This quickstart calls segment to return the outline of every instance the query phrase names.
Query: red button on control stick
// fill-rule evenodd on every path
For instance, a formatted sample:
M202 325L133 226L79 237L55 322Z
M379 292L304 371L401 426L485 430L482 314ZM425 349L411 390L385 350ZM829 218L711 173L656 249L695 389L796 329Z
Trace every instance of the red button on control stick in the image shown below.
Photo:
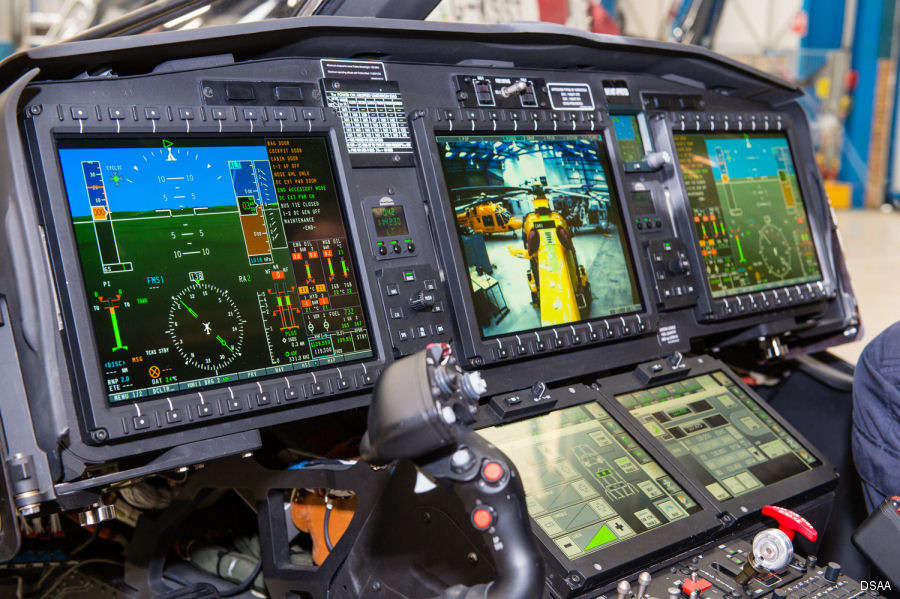
M811 542L816 542L818 535L817 531L813 527L806 519L794 512L777 506L765 506L762 510L762 514L773 518L779 523L779 530L785 533L789 540L793 541L795 532L799 532Z
M485 464L482 470L482 476L488 483L495 483L502 479L504 475L504 469L499 463L491 461Z
M479 530L486 530L492 526L494 519L493 509L486 507L479 507L474 510L471 517L474 527Z

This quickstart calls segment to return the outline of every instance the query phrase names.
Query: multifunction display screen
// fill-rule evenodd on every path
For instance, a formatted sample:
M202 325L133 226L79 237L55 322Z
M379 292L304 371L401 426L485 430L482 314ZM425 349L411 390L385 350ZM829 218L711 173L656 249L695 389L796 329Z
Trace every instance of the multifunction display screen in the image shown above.
M822 275L787 138L782 133L696 134L674 134L675 143L709 285L713 298L820 280Z
M321 138L141 138L139 139L58 139L59 156L89 303L90 317L110 402L126 401L373 356L357 275L326 141Z
M610 170L600 135L493 135L437 137L437 144L453 210L478 322L483 337L517 333L640 310L641 305L632 262L626 244L618 200L610 182Z
M499 448L512 459L521 476L526 493L529 514L567 558L574 559L687 517L702 509L635 440L597 403L589 403L560 410L525 421L479 430L479 434Z
M718 500L731 499L812 469L821 463L723 372L719 371L682 381L617 396L617 400L658 439L686 470Z
M622 159L626 162L639 162L643 160L645 156L645 150L637 115L611 115L611 120L615 130L618 148Z

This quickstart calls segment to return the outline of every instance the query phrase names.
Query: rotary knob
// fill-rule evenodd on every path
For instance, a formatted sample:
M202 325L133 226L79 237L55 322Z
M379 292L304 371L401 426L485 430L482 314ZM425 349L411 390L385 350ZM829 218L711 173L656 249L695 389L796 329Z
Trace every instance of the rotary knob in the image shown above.
M429 291L420 290L411 295L409 302L409 307L415 311L425 311L435 305L435 297L434 293Z
M841 573L841 565L836 562L828 562L825 570L824 577L826 580L833 583L836 582Z

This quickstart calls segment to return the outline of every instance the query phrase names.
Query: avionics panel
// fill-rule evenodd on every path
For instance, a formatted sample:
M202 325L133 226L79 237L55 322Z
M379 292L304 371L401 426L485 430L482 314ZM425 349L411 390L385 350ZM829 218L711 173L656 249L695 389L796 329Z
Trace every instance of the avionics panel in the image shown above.
M160 138L65 138L58 138L58 153L89 305L93 334L110 403L135 400L371 357L373 353L354 261L326 141L323 137Z
M616 395L617 401L637 419L681 465L684 469L718 501L726 501L770 486L823 465L801 442L722 370L714 371L667 384Z
M533 330L639 311L642 307L632 258L627 247L620 209L602 139L599 134L522 134L518 135L438 135L436 140L445 182L455 216L456 237L462 249L469 288L482 338L524 333Z
M712 297L717 298L799 284L821 281L823 277L787 136L783 133L676 133L674 139L699 247L699 251Z
M479 434L505 452L514 462L523 480L529 513L538 525L567 558L575 559L611 546L701 511L700 505L598 404L593 402L566 408L523 421L479 430Z

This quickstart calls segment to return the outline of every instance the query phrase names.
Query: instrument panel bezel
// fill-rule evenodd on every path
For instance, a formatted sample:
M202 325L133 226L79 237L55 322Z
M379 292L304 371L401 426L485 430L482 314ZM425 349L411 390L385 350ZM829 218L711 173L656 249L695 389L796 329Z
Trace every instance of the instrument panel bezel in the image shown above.
M33 159L38 204L45 230L50 266L55 278L60 325L80 440L89 445L100 446L131 439L175 433L184 438L185 429L201 426L200 438L260 427L254 417L278 411L283 422L285 411L302 417L303 408L315 405L314 413L327 413L348 407L323 408L322 401L360 392L371 386L356 372L361 364L365 373L377 373L387 364L385 357L389 343L378 312L378 294L368 277L359 276L360 293L372 349L372 357L280 374L265 375L231 384L223 384L110 404L88 310L88 300L58 155L56 139L163 138L181 139L226 137L235 138L315 137L325 140L353 258L361 274L366 268L362 215L357 213L359 204L339 119L324 120L322 112L313 120L261 120L254 126L252 121L206 119L186 120L170 119L68 119L61 122L35 118L27 119L26 136ZM304 390L317 380L315 373L333 372L337 366L354 378L352 386L344 392L334 389L327 378L328 392L319 397L308 397ZM233 397L248 398L245 409L232 413L222 403ZM184 414L181 422L169 423L160 415L174 407ZM272 396L271 404L257 407L251 399L264 391ZM200 418L195 404L213 403L213 414ZM133 417L149 416L149 427L135 431ZM289 387L297 387L299 398L288 403L283 393ZM221 430L209 425L229 421ZM365 393L358 402L364 405L369 397ZM59 115L71 108L59 106Z
M561 122L556 129L548 122L534 122L534 128L511 128L508 122L496 128L489 125L489 120L471 121L471 126L448 127L449 121L430 114L413 120L414 145L421 168L422 184L430 210L432 231L447 281L451 300L454 305L463 363L471 367L479 367L488 363L511 359L528 359L571 349L579 349L618 339L632 339L655 332L656 310L649 280L640 261L640 243L631 228L631 217L622 164L616 160L616 142L612 125L605 110L589 113L597 119L571 120L572 126ZM640 310L602 318L594 318L555 327L542 327L524 332L497 335L487 339L482 337L480 325L477 320L465 262L456 229L456 219L437 149L436 137L442 135L468 135L552 135L557 134L602 135L601 144L606 154L606 164L609 168L608 182L615 194L621 217L621 232L625 239L626 258L633 269L635 283L642 306ZM527 354L517 356L516 349L520 344L528 348ZM545 350L536 352L533 345L538 341L544 342ZM508 358L496 356L498 348L507 349ZM577 330L581 341L572 344L573 329ZM553 341L562 338L561 347L554 348ZM620 334L629 325L630 333Z

